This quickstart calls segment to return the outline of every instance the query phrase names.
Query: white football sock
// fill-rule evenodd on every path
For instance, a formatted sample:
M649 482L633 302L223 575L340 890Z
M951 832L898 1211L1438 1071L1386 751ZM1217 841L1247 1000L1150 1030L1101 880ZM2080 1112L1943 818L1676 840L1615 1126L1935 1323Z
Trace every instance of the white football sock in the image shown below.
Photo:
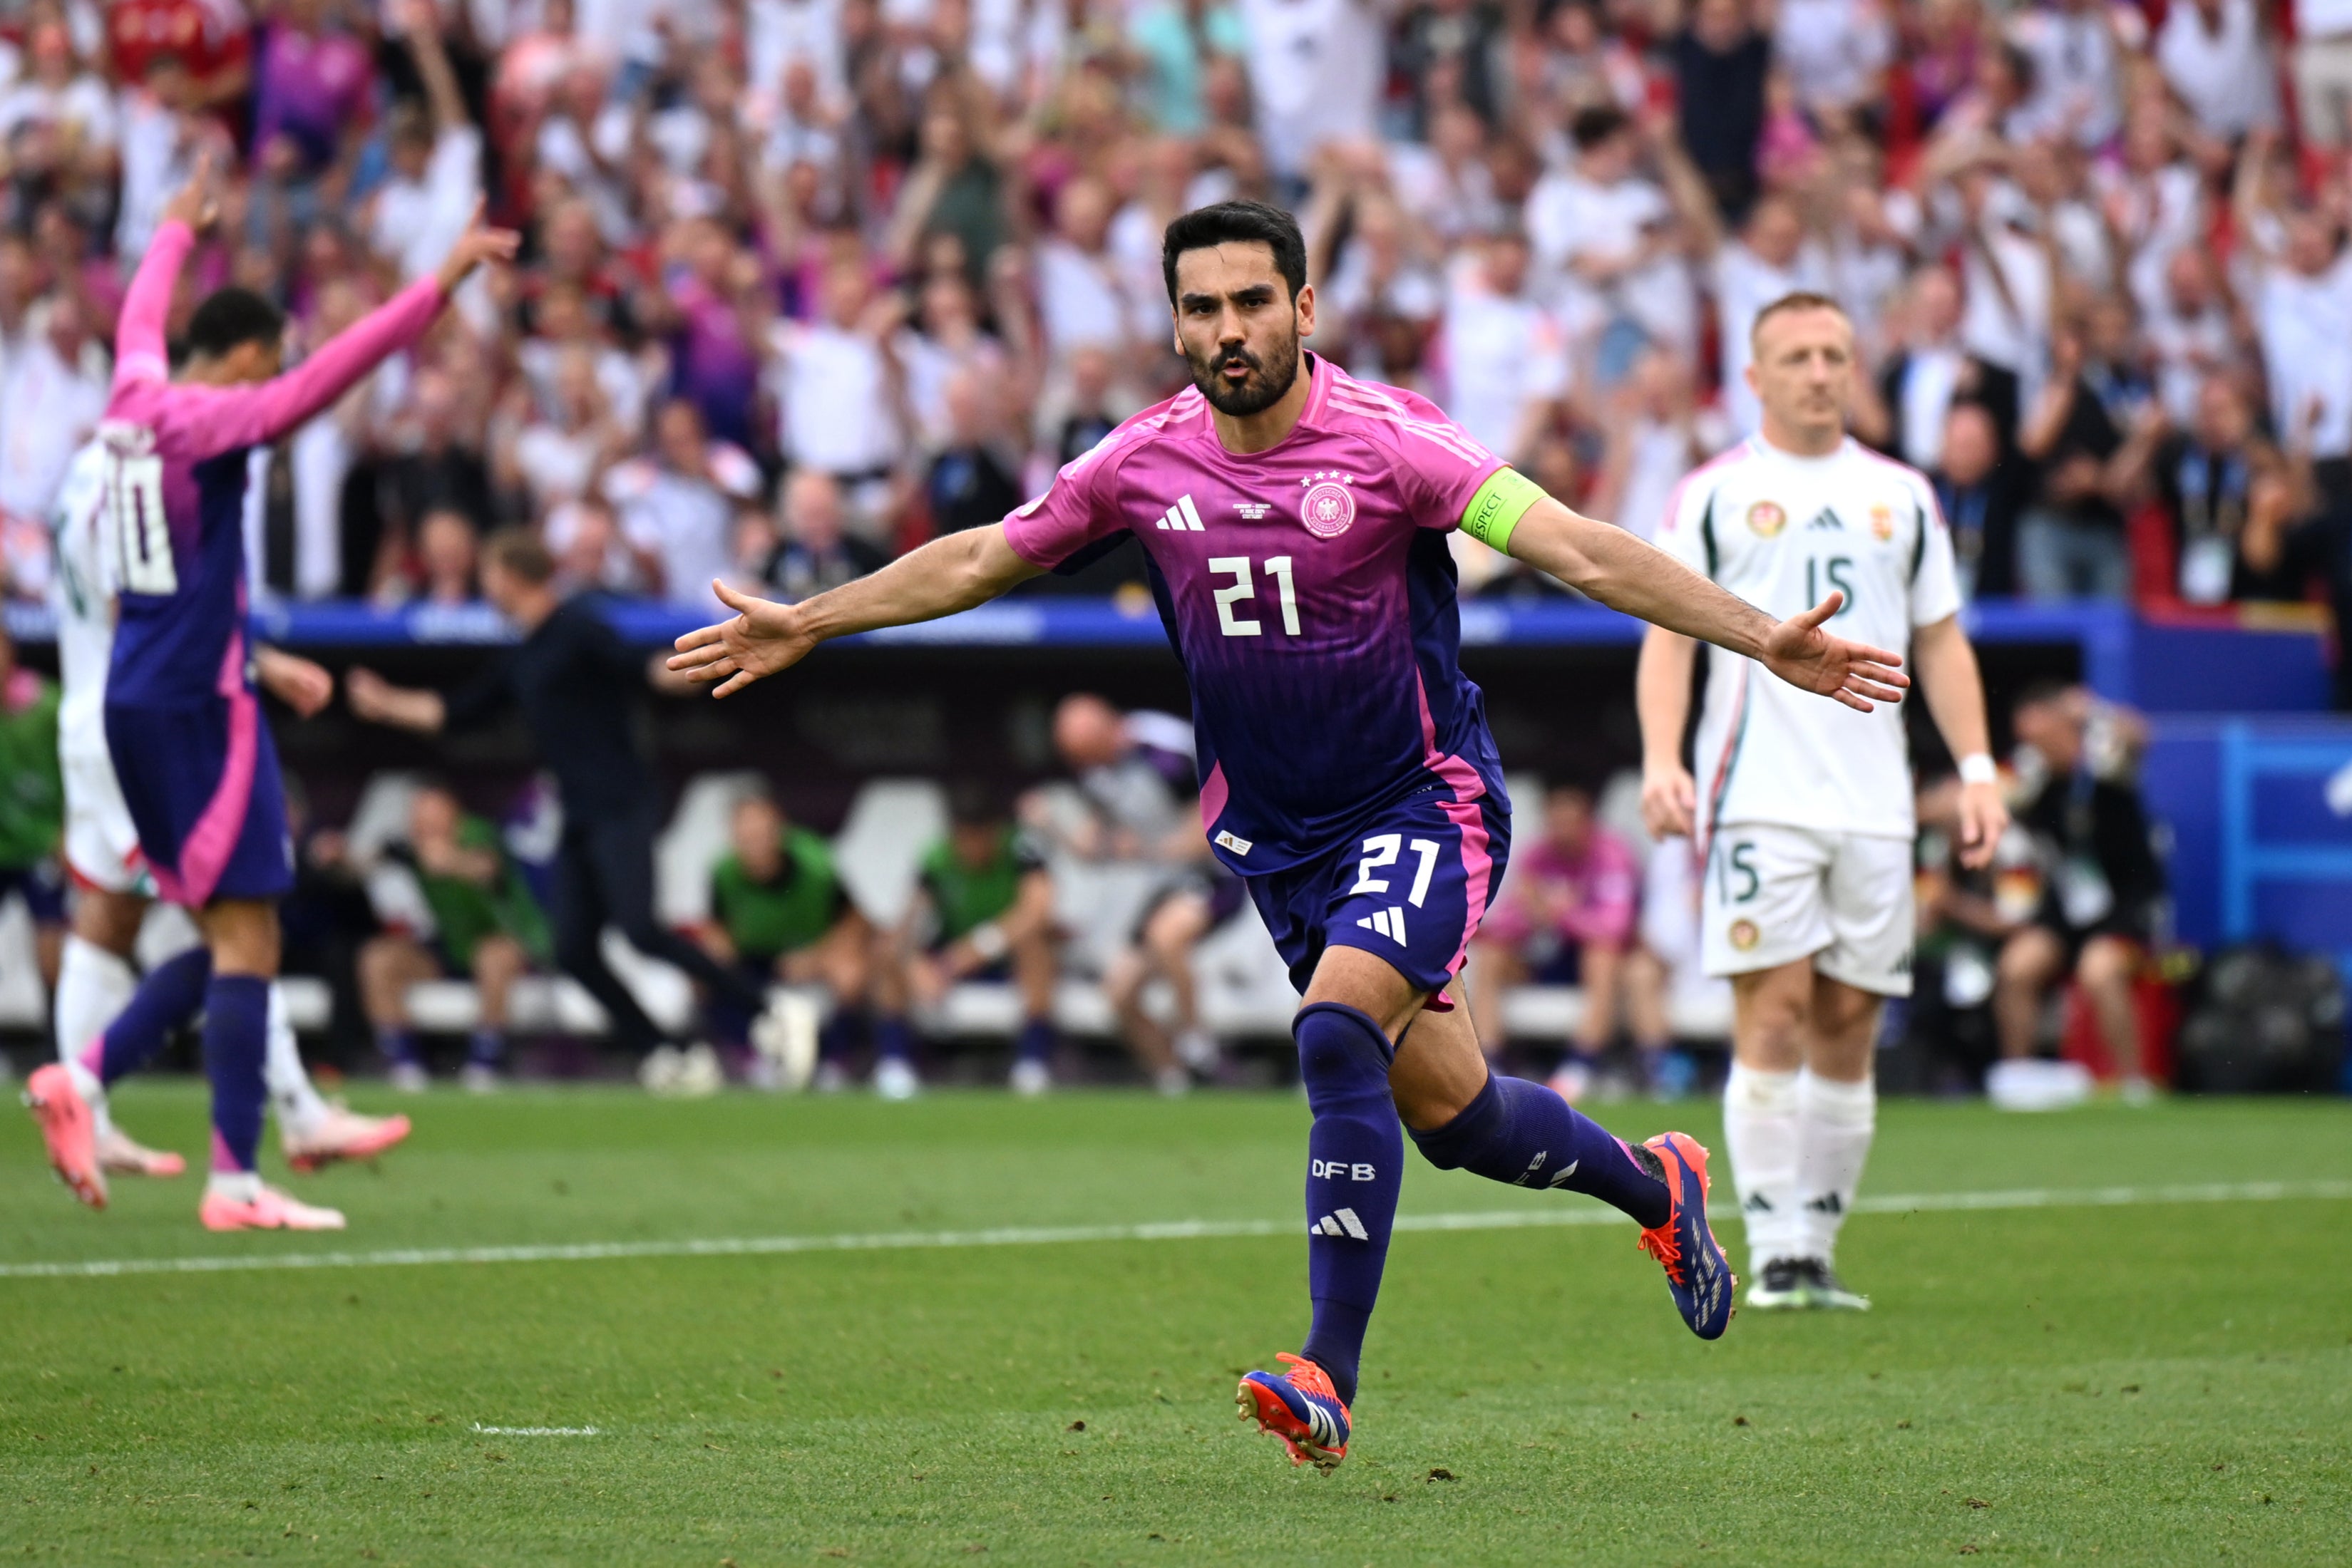
M308 1077L300 1057L297 1038L288 1015L281 985L273 982L269 990L265 1071L265 1078L270 1101L278 1116L280 1135L301 1135L327 1115L329 1109Z
M259 1174L252 1172L214 1171L207 1176L206 1193L243 1204L251 1204L257 1199L261 1186Z
M1776 1072L1751 1069L1734 1062L1726 1083L1724 1113L1726 1146L1741 1207L1752 1269L1759 1277L1767 1261L1798 1256L1802 1239L1799 1198L1798 1071Z
M1852 1209L1874 1132L1876 1096L1873 1080L1847 1082L1819 1077L1809 1071L1798 1074L1797 1110L1800 1151L1798 1184L1803 1255L1832 1262L1839 1229Z
M138 977L123 958L70 931L65 937L53 1007L58 1051L92 1112L100 1136L112 1131L104 1091L96 1075L83 1065L83 1054L128 1003L137 989Z

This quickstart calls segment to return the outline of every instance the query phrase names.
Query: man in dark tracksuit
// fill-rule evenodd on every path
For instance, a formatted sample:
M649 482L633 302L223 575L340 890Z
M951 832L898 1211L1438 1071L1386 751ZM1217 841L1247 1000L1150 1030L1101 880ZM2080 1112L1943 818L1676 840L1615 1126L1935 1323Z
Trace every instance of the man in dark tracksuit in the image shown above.
M394 687L366 668L352 670L346 684L353 711L362 718L429 734L485 722L511 704L518 707L561 791L564 826L553 880L555 943L559 967L580 981L604 1009L619 1041L649 1058L648 1086L695 1089L717 1086L706 1047L695 1047L688 1078L677 1079L677 1058L659 1050L678 1044L649 1018L602 957L599 933L609 922L640 952L673 965L738 1008L759 1016L767 1005L759 987L656 921L654 915L652 847L660 810L658 788L635 743L637 698L648 677L648 661L631 653L586 601L561 597L552 585L553 561L543 545L522 530L507 530L487 542L482 572L485 594L524 632L523 641L472 682L450 695Z

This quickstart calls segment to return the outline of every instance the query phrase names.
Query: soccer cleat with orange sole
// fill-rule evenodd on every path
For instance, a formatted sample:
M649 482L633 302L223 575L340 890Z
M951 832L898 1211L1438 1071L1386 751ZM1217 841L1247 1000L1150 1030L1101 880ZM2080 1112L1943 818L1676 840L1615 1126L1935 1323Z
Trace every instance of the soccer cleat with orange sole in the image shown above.
M1281 1439L1295 1465L1311 1464L1327 1475L1344 1459L1352 1430L1349 1413L1324 1370L1311 1361L1284 1352L1276 1360L1292 1364L1288 1374L1282 1376L1261 1371L1246 1374L1238 1385L1237 1402L1240 1418Z
M341 1230L347 1226L344 1215L339 1210L303 1203L275 1188L262 1185L252 1201L245 1202L208 1190L200 1205L199 1218L205 1229L221 1232L252 1229L283 1229L305 1231Z
M39 1126L52 1168L80 1203L103 1209L108 1204L108 1187L97 1150L94 1120L89 1107L75 1085L69 1070L63 1063L52 1062L37 1069L27 1079L22 1100Z
M1675 1305L1692 1332L1706 1341L1721 1337L1733 1315L1738 1280L1707 1223L1706 1206L1708 1187L1707 1150L1694 1139L1679 1132L1662 1134L1643 1145L1660 1160L1672 1205L1665 1223L1642 1232L1637 1244L1659 1261L1665 1272Z
M110 1128L96 1140L97 1155L101 1168L107 1172L135 1175L154 1178L173 1178L185 1174L186 1160L176 1152L147 1148L117 1128Z
M404 1141L412 1130L411 1119L404 1113L379 1118L332 1107L318 1125L299 1135L281 1131L281 1148L289 1167L299 1174L311 1174L336 1161L362 1161L375 1158Z

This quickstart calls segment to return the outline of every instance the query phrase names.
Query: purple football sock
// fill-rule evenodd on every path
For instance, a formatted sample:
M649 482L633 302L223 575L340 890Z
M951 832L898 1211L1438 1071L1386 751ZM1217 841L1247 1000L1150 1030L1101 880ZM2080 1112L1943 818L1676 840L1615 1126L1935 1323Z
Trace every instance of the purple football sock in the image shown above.
M1403 1138L1387 1080L1392 1047L1373 1019L1358 1009L1334 1003L1318 1003L1303 1009L1293 1022L1303 1077L1313 1118L1308 1142L1309 1166L1306 1188L1312 1326L1300 1354L1328 1374L1343 1403L1351 1403L1357 1388L1361 1347L1379 1291L1402 1186Z
M264 1069L267 1044L269 980L254 975L215 976L205 992L206 1019L204 1033L204 1055L212 1090L215 1169L217 1173L255 1171L267 1094Z
M108 1086L144 1066L157 1052L173 1030L185 1025L205 998L212 972L210 952L201 945L173 956L147 974L131 998L82 1059L82 1063Z
M1575 1110L1547 1086L1491 1074L1486 1086L1465 1109L1442 1128L1412 1134L1424 1156L1440 1168L1463 1168L1495 1180L1522 1186L1560 1188L1590 1194L1628 1214L1646 1228L1663 1224L1670 1214L1670 1196L1651 1155L1639 1153Z

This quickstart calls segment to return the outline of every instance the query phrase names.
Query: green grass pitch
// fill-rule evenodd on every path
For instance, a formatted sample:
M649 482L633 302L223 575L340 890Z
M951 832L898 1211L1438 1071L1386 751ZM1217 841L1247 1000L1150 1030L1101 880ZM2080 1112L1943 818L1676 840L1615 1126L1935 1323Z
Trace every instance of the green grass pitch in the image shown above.
M1866 1195L2131 1187L2124 1204L1863 1213L1849 1225L1841 1264L1877 1306L1865 1317L1740 1316L1718 1345L1690 1337L1627 1225L1405 1231L1394 1244L1349 1461L1329 1479L1297 1469L1234 1417L1234 1375L1297 1344L1303 1330L1302 1103L1293 1097L940 1094L904 1106L859 1098L655 1103L614 1090L527 1090L491 1099L425 1098L411 1147L299 1185L352 1216L343 1238L206 1237L194 1224L196 1182L120 1183L110 1212L81 1212L49 1178L24 1117L0 1126L0 1263L1215 1221L1268 1221L1273 1234L767 1254L0 1279L0 1560L62 1563L1873 1563L1951 1561L2343 1563L2352 1549L2352 1105L2199 1103L2006 1119L1975 1106L1886 1105ZM1404 1197L1409 1216L1589 1204L1414 1166ZM203 1147L199 1089L156 1082L119 1096L126 1125L191 1153ZM2148 1188L2271 1180L2333 1186L2333 1196L2182 1203ZM1709 1106L1605 1111L1618 1132L1716 1131ZM478 1427L595 1427L595 1435L535 1436Z

